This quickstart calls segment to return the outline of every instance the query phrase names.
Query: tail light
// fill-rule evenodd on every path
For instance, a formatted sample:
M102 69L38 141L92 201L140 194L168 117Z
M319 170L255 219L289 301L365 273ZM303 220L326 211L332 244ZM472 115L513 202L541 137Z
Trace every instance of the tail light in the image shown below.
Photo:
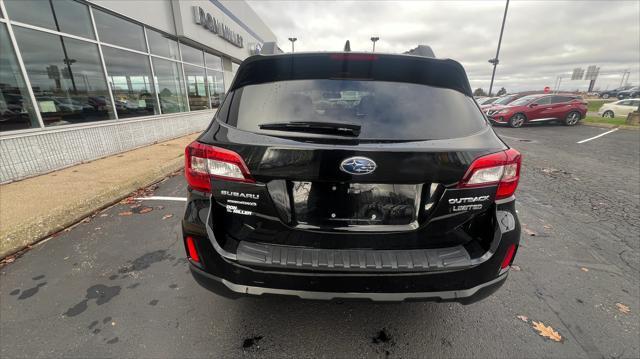
M247 167L240 155L233 151L217 147L206 145L195 141L185 148L185 176L190 187L196 190L204 192L211 192L211 179L214 178L231 181L244 182L255 182L250 175Z
M187 238L186 236L186 242L188 254L189 258L198 263L200 262L199 255L196 248L195 243L192 237L188 236Z
M521 163L521 155L516 149L508 149L508 150L495 153L480 157L474 160L460 183L457 187L464 188L485 186L494 184L498 185L496 199L502 199L507 198L513 195L518 185L520 175Z
M501 264L501 269L504 269L508 267L511 263L513 259L515 252L516 247L515 244L511 244L507 249L505 256Z

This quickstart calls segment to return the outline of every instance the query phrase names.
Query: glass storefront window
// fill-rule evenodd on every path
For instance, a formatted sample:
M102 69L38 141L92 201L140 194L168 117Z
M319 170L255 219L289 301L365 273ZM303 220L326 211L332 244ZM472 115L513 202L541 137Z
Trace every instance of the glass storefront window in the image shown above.
M184 70L187 81L189 105L191 110L201 110L209 108L209 100L206 92L205 73L204 68L184 64Z
M209 95L209 99L211 108L217 108L220 104L225 91L224 87L223 72L209 69L207 69L207 83Z
M154 89L151 80L152 77L149 62L147 56L104 46L103 53L109 79L118 117L122 118L153 115L159 113L157 106Z
M146 30L148 43L149 43L150 51L153 54L169 58L180 60L179 55L178 46L178 42L167 35L161 33L147 28Z
M223 71L222 66L222 61L221 57L205 52L205 57L206 67L217 71Z
M183 62L186 62L202 66L204 66L203 59L203 51L183 44L181 42L180 47L182 54L182 58Z
M155 75L155 82L160 102L162 113L166 113L183 112L187 110L185 95L183 78L180 63L156 58L152 58Z
M88 6L73 0L5 0L5 5L9 16L11 20L25 23L79 36L90 38L94 37Z
M42 118L46 126L105 120L114 118L106 81L100 62L97 45L87 42L68 38L16 26L14 30L16 38Z
M34 109L25 83L18 64L5 24L0 24L0 127L0 131L25 129L39 126L36 113Z
M146 45L142 26L94 8L93 11L96 25L100 40L100 41L124 47L146 52Z
M234 62L232 62L232 72L234 75L237 71L240 65Z

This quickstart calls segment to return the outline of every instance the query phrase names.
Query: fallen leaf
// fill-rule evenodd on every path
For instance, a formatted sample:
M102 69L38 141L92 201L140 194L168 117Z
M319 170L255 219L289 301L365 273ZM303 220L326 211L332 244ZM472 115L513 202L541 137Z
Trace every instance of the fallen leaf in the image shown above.
M537 233L532 230L528 228L525 227L523 228L526 234L530 236L535 236L536 234Z
M547 229L552 229L552 226L550 225L544 225L544 228Z
M142 205L140 203L130 206L131 209L134 209L139 207Z
M99 216L101 217L106 217L109 215L106 213L104 213Z
M169 218L173 217L173 214L166 214L161 218L164 220L168 219Z
M523 315L518 315L517 318L525 322L528 322L528 317L527 317Z
M95 227L95 230L100 230L103 228L99 227Z
M145 207L143 208L139 211L140 214L144 214L152 211L154 209L150 207Z
M121 212L117 215L122 216L130 216L134 213L131 211L123 211L125 212Z
M539 335L543 337L551 340L557 342L561 342L563 339L561 335L557 332L550 326L546 326L541 322L532 321L533 330L534 328L538 333Z
M630 308L626 305L621 303L616 303L616 305L618 309L621 313L628 314L630 312Z
M516 271L520 271L521 269L520 267L516 265L512 265L511 268L512 270Z
M579 268L584 272L588 272L590 270L587 268L583 267Z
M165 206L160 205L155 207L157 208L156 209L160 210L165 208L163 207Z
M83 218L82 223L88 223L89 222L91 218L89 217L84 219Z

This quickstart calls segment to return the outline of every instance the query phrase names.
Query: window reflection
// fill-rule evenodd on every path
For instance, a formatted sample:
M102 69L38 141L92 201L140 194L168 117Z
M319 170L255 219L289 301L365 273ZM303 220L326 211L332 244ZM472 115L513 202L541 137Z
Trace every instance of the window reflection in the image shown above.
M209 103L206 91L205 74L204 68L184 64L184 69L187 80L189 104L191 110L200 110L209 108Z
M206 67L217 71L223 71L222 65L222 61L221 57L205 52L205 57Z
M167 113L182 112L187 110L182 73L179 63L163 59L153 58L153 63L156 79L155 77L156 88L158 92L162 113Z
M110 85L119 118L152 115L159 113L156 102L154 89L151 80L151 72L148 57L130 52L103 46L103 53L109 76Z
M25 28L15 27L14 32L45 126L112 119L114 116L107 91L107 86L100 62L98 52L97 45L79 40L66 38Z
M133 23L126 20L94 8L93 11L97 30L101 41L104 42L141 51L146 51L146 45L142 26Z
M224 93L224 87L223 72L207 69L207 82L209 94L209 99L211 108L215 108L219 107L223 97Z
M182 52L182 58L183 62L186 62L202 66L204 66L203 59L203 51L180 43L181 54Z
M205 52L205 61L207 69L207 84L209 95L209 103L211 108L217 108L220 104L225 90L224 85L222 61L221 57Z
M37 117L31 102L27 88L19 68L15 54L5 25L0 23L0 67L3 71L0 71L0 131L24 129L32 127L38 127Z
M89 38L94 38L93 30L87 5L78 2L73 0L5 0L5 5L11 20L25 23L67 33Z
M147 28L146 30L147 34L147 38L149 45L151 53L161 56L174 59L179 60L178 42L174 40L167 35L161 33Z

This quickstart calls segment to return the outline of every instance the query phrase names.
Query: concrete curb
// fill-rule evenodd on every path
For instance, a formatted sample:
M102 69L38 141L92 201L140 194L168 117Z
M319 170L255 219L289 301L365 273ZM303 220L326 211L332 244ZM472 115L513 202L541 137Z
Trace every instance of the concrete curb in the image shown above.
M89 198L65 207L52 210L48 216L42 217L37 221L28 221L21 224L7 233L0 241L0 259L17 252L46 238L51 235L64 229L80 221L84 218L123 199L136 190L153 184L161 180L170 174L182 168L184 164L183 158L179 157L165 163L161 166L152 170L140 177L115 184L105 188L105 190Z
M582 125L594 127L605 128L614 129L612 128L617 128L629 130L636 130L636 131L640 130L640 127L636 126L622 125L616 125L604 123L589 123L583 122Z

